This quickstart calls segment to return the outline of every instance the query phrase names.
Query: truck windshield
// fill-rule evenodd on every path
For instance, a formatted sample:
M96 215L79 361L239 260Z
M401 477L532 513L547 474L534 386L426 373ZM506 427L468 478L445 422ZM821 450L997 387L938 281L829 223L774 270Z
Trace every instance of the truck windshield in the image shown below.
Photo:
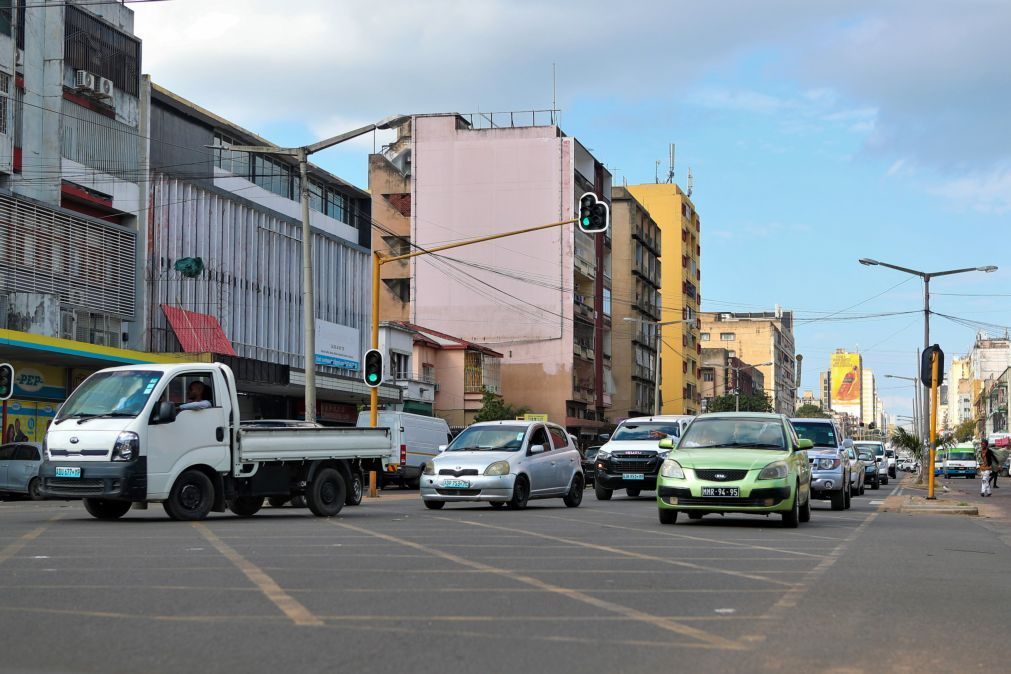
M84 419L100 416L135 417L143 410L150 396L162 375L155 371L128 370L101 372L90 377L78 387L60 409L54 424L71 418Z
M616 441L662 440L669 437L676 438L680 437L680 427L677 422L643 422L641 423L624 423L618 427L610 439Z
M948 455L948 461L975 461L975 456L974 452L950 452Z
M474 451L478 450L493 451L518 451L522 446L527 430L527 426L473 426L463 430L445 451Z

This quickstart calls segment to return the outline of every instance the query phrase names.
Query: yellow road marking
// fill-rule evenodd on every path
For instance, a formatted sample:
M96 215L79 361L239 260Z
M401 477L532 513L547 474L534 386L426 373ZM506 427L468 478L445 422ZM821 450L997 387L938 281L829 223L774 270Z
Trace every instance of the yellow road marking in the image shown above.
M193 525L211 545L236 566L260 591L297 625L302 626L320 626L325 624L302 604L288 594L268 575L253 563L245 558L211 531L206 525L195 521Z
M669 565L692 569L701 572L722 574L791 587L793 583L774 579L766 576L711 567L654 555L649 555L632 551L574 540L525 530L464 520L459 520L460 523L480 527L525 534L531 536L554 541L642 560L657 562Z
M328 522L346 529L368 534L389 542L412 548L480 572L498 575L544 591L563 596L576 601L620 615L633 620L649 624L666 631L694 638L711 648L734 650L743 650L743 646L736 642L672 620L660 617L598 598L582 592L558 586L530 576L471 560L418 543L378 532L367 530L347 523L325 520Z
M15 555L29 543L35 540L54 522L64 516L60 514L50 519L48 523L25 534L16 540L10 543L0 550L0 563L3 563Z

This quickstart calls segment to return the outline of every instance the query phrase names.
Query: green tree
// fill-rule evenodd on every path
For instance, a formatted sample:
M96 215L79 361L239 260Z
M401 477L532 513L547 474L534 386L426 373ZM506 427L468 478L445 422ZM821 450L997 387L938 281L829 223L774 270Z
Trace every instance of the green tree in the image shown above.
M933 466L925 466L924 445L919 436L909 432L902 427L898 427L891 435L889 439L893 448L898 452L905 450L913 455L920 463L920 469L917 480L917 484L923 485L928 470L933 470Z
M830 418L830 415L822 411L821 407L811 404L805 404L796 409L794 416L805 418Z
M740 396L739 405L739 411L746 412L773 412L772 402L768 395L763 392L753 394ZM735 395L725 395L711 399L708 404L707 409L710 412L734 412L737 408L737 403Z
M975 420L967 419L959 424L954 431L955 440L959 442L967 442L972 440L975 434L976 426Z
M528 407L516 407L505 402L502 396L495 393L484 387L482 397L482 407L475 416L475 422L493 421L502 420L512 420L530 411Z

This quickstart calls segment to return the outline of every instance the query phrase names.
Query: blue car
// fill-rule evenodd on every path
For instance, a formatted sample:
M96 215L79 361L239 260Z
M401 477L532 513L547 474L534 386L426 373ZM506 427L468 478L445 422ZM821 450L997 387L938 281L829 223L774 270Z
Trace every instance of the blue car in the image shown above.
M42 462L41 443L25 442L15 442L0 446L0 494L7 495L20 495L27 496L33 500L38 500L42 498L40 490L39 468Z

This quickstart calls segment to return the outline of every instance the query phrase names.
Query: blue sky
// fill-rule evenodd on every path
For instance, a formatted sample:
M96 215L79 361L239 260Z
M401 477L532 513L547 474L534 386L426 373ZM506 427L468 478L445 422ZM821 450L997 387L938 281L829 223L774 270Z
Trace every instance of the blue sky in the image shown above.
M922 338L922 315L862 316L922 309L922 285L897 272L858 265L857 258L868 257L929 271L992 264L1003 267L994 274L975 273L935 280L932 286L934 311L999 325L1011 325L1011 263L1003 261L1011 243L1011 74L1009 70L1011 5L997 0L931 1L849 0L699 3L634 0L625 3L441 0L423 3L393 0L378 9L368 2L307 0L288 8L270 0L177 0L135 6L138 34L144 41L145 69L162 85L281 144L303 144L396 113L550 108L553 62L563 129L592 149L621 182L653 182L657 158L665 172L668 142L677 144L676 179L682 185L691 166L702 225L704 310L769 310L775 303L797 311L797 350L805 355L804 387L817 390L817 376L836 347L862 351L891 413L909 414L912 389L880 374L911 375ZM358 185L366 185L366 159L374 140L371 136L316 156L320 164ZM975 330L934 316L931 337L950 355L967 352ZM300 37L280 44L273 40L278 27ZM586 45L601 45L597 61Z

